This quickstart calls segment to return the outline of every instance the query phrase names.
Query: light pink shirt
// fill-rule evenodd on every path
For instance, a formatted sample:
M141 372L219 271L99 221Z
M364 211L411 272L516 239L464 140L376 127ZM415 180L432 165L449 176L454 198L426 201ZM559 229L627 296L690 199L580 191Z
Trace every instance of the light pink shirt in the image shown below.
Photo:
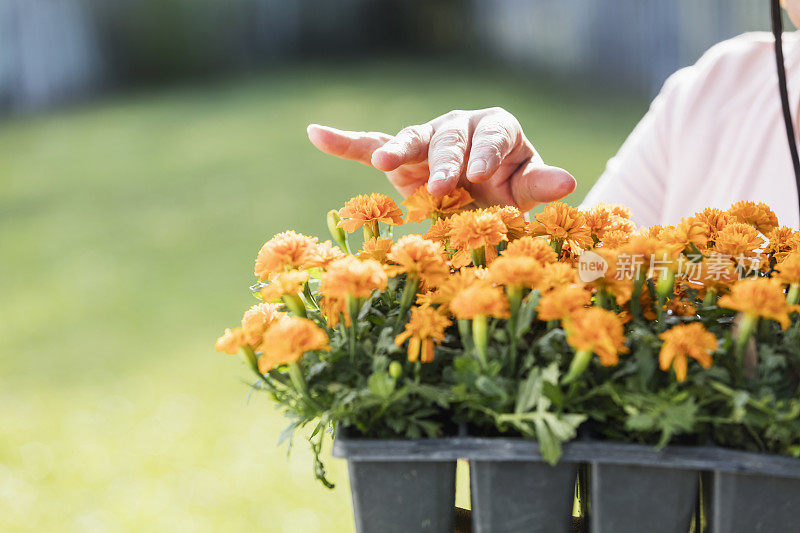
M584 208L601 202L625 204L632 209L635 221L641 226L678 223L682 218L710 206L725 209L739 200L763 201L774 209L782 225L800 227L800 209L779 97L772 36L767 33L748 33L714 46L694 65L681 70L669 78L648 112L629 137L616 156L609 161L605 172L583 202ZM796 32L784 36L788 86L795 124L800 103L800 35Z

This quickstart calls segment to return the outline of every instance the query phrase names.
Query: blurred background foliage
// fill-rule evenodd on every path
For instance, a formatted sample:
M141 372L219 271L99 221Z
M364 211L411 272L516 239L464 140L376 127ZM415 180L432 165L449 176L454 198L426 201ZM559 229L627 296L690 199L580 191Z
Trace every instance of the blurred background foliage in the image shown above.
M581 185L568 201L578 203L647 106L634 83L612 93L572 71L551 68L534 58L546 41L546 18L576 22L587 14L583 0L561 0L575 18L551 1L510 2L317 0L0 0L0 107L7 113L0 123L0 531L150 532L201 531L348 532L352 530L345 467L338 461L329 462L338 488L330 492L313 481L308 453L301 441L289 459L275 444L284 423L263 395L249 395L247 370L236 359L213 352L214 338L251 304L252 262L263 241L288 227L325 238L324 214L355 194L374 191L392 193L382 174L364 166L325 157L308 144L304 128L309 122L392 132L457 108L503 106L516 115L547 162L570 169ZM550 63L569 65L577 56L557 47L550 50ZM466 489L458 491L461 505L468 504ZM576 30L571 41L584 42Z

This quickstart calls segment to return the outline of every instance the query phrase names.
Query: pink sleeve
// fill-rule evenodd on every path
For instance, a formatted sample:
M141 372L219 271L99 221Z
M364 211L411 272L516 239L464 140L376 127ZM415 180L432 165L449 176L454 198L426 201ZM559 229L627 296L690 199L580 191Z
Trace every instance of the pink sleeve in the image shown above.
M654 99L649 110L627 139L617 154L608 163L605 171L584 200L581 207L586 209L599 203L622 204L632 209L634 221L640 226L647 227L661 222L669 172L671 130L674 126L675 117L683 106L680 88L686 86L689 79L693 77L695 67L689 67L675 73L667 80L658 96Z

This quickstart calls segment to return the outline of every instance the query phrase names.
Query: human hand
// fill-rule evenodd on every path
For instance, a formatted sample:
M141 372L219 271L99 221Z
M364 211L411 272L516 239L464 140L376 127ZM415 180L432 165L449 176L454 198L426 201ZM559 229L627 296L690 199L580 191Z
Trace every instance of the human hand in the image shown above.
M572 192L576 186L575 179L565 170L545 164L531 143L525 136L517 119L505 110L498 107L471 111L451 111L424 124L406 127L393 136L384 133L347 131L313 124L308 127L309 140L324 153L370 165L386 173L389 180L403 196L408 196L424 184L432 194L439 196L449 193L459 185L467 189L479 206L510 205L526 211L543 202L555 201Z

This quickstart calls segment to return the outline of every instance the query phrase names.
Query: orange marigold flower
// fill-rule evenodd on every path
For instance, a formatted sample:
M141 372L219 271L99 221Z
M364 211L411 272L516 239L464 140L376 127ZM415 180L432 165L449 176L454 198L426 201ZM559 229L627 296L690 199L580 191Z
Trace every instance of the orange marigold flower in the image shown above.
M647 228L644 228L638 232L637 231L637 236L653 239L660 239L661 233L665 230L665 226L659 224L655 224Z
M779 322L782 328L787 329L790 324L789 314L800 310L800 306L787 304L782 285L778 280L762 278L738 280L731 288L730 294L721 297L718 302L719 307L736 310L750 316L758 316Z
M611 230L604 233L603 238L599 245L604 248L620 248L629 242L631 237L631 233L627 231L617 230Z
M321 313L326 319L328 327L332 329L337 327L343 315L346 327L350 327L352 323L347 308L345 298L337 298L330 296L324 296L319 302Z
M632 219L632 211L626 206L619 204L598 204L608 206L612 214L625 219Z
M422 351L421 362L426 363L432 362L434 358L434 343L439 344L445 339L445 330L451 325L451 321L440 312L430 306L412 307L409 320L404 331L395 338L395 343L400 346L409 339L407 354L409 362L414 362L418 360Z
M277 235L264 244L258 254L255 264L254 273L260 281L265 280L269 274L281 272L287 269L296 268L305 269L313 265L317 251L318 238L302 235L290 230Z
M264 335L262 346L263 355L259 357L258 362L259 372L266 373L280 365L294 362L300 359L305 352L321 350L330 351L327 333L310 320L297 317L285 317L268 329Z
M268 302L273 302L280 299L285 295L295 295L301 292L305 283L309 280L309 273L305 271L301 271L293 270L294 271L282 272L275 274L270 274L269 278L269 284L261 289L260 293L263 301Z
M659 335L664 342L659 354L660 369L667 371L672 367L678 381L684 381L687 375L688 357L695 359L706 369L710 368L712 364L712 353L718 348L718 341L714 334L710 333L701 323L680 324Z
M619 317L613 312L596 307L578 309L569 318L564 321L564 328L567 333L567 342L577 351L595 352L603 366L615 366L618 362L620 353L625 353L629 351L625 344L624 327Z
M273 323L288 315L280 310L280 304L263 303L253 306L244 313L241 323L247 344L257 347L263 336L264 331Z
M621 232L628 235L635 230L635 225L630 219L630 211L621 206L601 203L587 210L584 214L586 218L586 223L593 238L598 241L604 241L608 232Z
M506 234L507 240L512 241L525 235L528 225L523 214L518 208L511 206L493 206L486 209L499 215L506 227Z
M715 241L714 250L721 254L730 256L735 258L742 256L749 257L757 255L757 250L764 244L764 240L760 237L757 229L749 224L735 222L727 225L719 232Z
M577 273L571 265L563 263L546 264L543 269L541 278L536 288L543 294L549 291L562 286L572 284L578 281Z
M787 255L784 260L777 264L775 278L776 278L786 284L800 284L800 252L794 252Z
M506 286L531 288L537 285L541 277L542 267L539 262L532 258L521 256L510 256L504 255L493 261L488 268L488 279L493 283Z
M216 341L215 346L216 351L226 353L230 355L234 355L238 353L241 348L248 345L247 336L242 327L241 328L226 329L222 336Z
M538 319L544 321L561 319L569 316L579 309L589 306L591 303L591 293L583 287L575 284L559 287L544 295L541 299L538 308Z
M386 263L386 256L394 243L393 239L389 238L373 238L365 241L362 247L362 251L358 256L360 260L371 259L382 263Z
M620 255L624 255L633 261L640 262L649 267L652 258L668 260L676 260L682 248L681 246L665 242L659 237L655 237L637 234L632 236L627 244L620 248ZM666 228L660 226L659 231L660 236Z
M439 305L441 309L447 309L450 303L456 295L468 287L484 280L488 277L488 270L481 268L464 268L457 271L452 275L440 286L435 290L426 294L418 295L417 302L421 305L430 305L434 304Z
M702 249L707 248L710 241L714 241L720 230L730 223L735 221L731 215L726 212L716 208L709 207L695 214L691 218L699 223L702 227L707 239L706 245Z
M718 291L725 289L740 278L739 274L731 258L717 253L712 253L708 257L704 257L700 264L685 263L687 264L685 271L690 281L697 281L701 283L708 289L712 289Z
M800 250L800 231L796 231L789 227L783 226L772 231L767 235L768 243L764 250L764 254L768 256L773 257L780 263L788 253Z
M598 290L607 292L614 297L617 304L621 306L631 300L633 289L633 281L632 276L625 274L629 265L621 266L618 261L619 252L611 248L600 247L593 250L593 252L601 256L607 266L605 274L592 282L593 286L597 287Z
M475 283L456 294L448 306L457 319L473 319L479 316L489 316L497 318L509 318L509 305L505 294L501 288L492 286L487 283Z
M373 260L361 260L352 256L347 256L331 263L326 271L322 276L319 292L324 296L344 300L348 295L357 298L368 298L374 290L384 290L386 286L388 277L381 264Z
M318 245L314 250L313 257L309 262L309 267L316 267L325 270L331 262L342 258L346 255L339 247L329 240Z
M586 217L580 210L560 202L550 204L539 214L534 217L539 224L532 224L533 235L549 235L552 239L568 243L571 250L590 248L593 244L590 229L587 225Z
M451 229L451 223L449 218L445 219L443 218L435 221L424 236L427 239L442 242L447 241L449 233Z
M485 209L469 211L456 214L449 218L450 228L448 235L451 245L458 249L467 251L478 248L495 246L506 239L506 227L500 215Z
M706 248L709 240L706 226L700 221L692 217L683 218L679 225L674 227L665 227L658 237L667 244L682 250L693 243L700 251Z
M348 200L338 213L341 219L338 226L350 234L366 224L376 227L378 222L393 225L402 225L402 212L393 199L383 194L374 193L369 195L360 195Z
M685 282L680 282L675 284L673 293L673 297L666 302L666 308L675 316L687 317L696 316L697 310L687 290L689 287Z
M741 223L749 224L760 232L766 235L779 226L778 218L769 206L763 203L758 203L751 201L741 201L734 204L728 209L728 213L737 221Z
M503 256L514 257L528 257L534 259L543 265L557 262L558 257L546 238L538 237L524 236L509 243L507 247L502 253Z
M394 264L387 266L387 273L391 276L395 276L401 273L405 273L422 281L429 287L436 287L445 281L451 271L445 261L445 250L440 243L428 240L419 235L408 235L401 238L392 247L386 258Z
M458 212L473 202L472 198L467 190L462 188L457 188L452 192L440 197L435 196L430 193L425 186L420 186L417 190L402 202L408 209L408 214L405 222L419 222L428 218L442 218L446 215Z

